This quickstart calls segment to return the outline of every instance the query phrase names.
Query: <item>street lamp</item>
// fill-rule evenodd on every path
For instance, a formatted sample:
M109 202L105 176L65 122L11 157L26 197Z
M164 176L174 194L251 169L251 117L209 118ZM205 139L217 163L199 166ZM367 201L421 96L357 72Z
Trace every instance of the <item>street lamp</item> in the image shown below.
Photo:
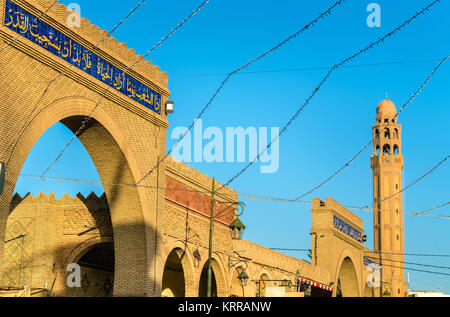
M247 282L249 278L249 277L245 270L244 271L243 267L241 271L237 277L240 281L242 287L243 287L247 286Z
M211 297L212 291L212 243L213 231L214 219L221 215L226 211L232 211L236 216L232 223L229 226L231 231L231 235L232 239L242 239L242 236L245 229L245 226L239 218L239 216L243 213L245 204L241 202L235 201L217 201L214 196L215 192L215 180L213 177L212 182L211 200L210 217L209 242L208 264L207 279L207 297ZM214 216L214 207L216 202L217 202L223 205L228 205L228 206L216 214ZM241 209L240 213L237 212L239 206Z
M236 217L233 221L229 226L229 227L231 231L231 238L234 240L241 240L246 227L239 218L237 215Z

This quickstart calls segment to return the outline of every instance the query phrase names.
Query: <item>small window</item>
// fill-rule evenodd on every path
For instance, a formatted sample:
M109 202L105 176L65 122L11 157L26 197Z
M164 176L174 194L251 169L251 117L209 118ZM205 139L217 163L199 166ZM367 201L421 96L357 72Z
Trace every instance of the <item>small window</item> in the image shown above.
M376 147L376 155L379 155L380 151L380 147L378 144Z
M385 132L385 133L384 137L390 139L390 130L387 128Z
M399 154L399 150L398 145L394 145L394 153L395 155Z
M388 124L389 123L389 119L384 119L384 123Z
M396 184L396 189L398 189L398 184Z
M391 153L390 149L390 145L389 144L385 144L383 147L383 154L387 154L390 155Z

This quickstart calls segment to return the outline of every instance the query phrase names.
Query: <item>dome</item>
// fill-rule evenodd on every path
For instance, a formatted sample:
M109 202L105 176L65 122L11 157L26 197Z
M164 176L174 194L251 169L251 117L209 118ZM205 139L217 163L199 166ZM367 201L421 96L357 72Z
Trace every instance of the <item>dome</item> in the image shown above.
M377 114L379 114L383 116L384 117L394 117L396 114L397 113L396 108L393 102L387 99L385 99L378 104L377 110Z

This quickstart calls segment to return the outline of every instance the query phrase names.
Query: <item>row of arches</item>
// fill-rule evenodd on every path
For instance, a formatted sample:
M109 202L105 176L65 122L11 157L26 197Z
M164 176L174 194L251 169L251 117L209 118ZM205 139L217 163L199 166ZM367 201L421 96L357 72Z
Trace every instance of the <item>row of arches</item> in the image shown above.
M384 138L391 139L391 130L388 128L384 128L382 132L384 132ZM395 139L399 139L399 132L397 128L395 128L393 129L392 138ZM375 139L379 139L380 137L380 133L378 129L376 129L375 132Z
M389 144L384 144L382 150L382 154L385 155L390 155L392 154L396 155L400 153L399 146L396 144L395 143L393 147L391 152L391 145ZM379 145L377 145L376 148L376 155L379 155L381 151Z

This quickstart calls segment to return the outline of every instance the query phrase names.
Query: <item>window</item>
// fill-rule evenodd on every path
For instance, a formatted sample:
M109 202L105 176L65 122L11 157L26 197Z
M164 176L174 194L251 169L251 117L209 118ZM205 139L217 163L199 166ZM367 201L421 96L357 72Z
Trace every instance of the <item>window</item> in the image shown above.
M390 131L387 127L385 133L384 137L390 139Z
M399 150L398 145L394 145L394 153L395 155L399 154Z
M391 153L390 149L390 145L389 144L385 144L383 147L383 154L387 154L390 155Z

